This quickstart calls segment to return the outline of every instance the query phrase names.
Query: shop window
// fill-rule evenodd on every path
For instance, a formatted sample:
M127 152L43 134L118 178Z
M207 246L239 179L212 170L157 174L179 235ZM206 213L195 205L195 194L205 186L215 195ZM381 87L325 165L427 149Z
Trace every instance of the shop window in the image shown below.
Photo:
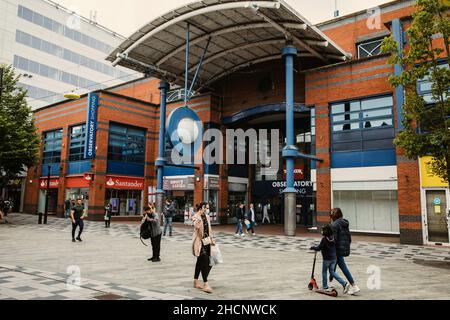
M147 130L129 126L117 124L112 124L111 123L109 133L108 160L140 164L144 164L145 160L145 145L146 140L145 136Z
M43 141L44 143L43 159L42 162L44 164L51 164L60 163L61 159L62 134L62 129L57 129L59 130L49 131L44 133Z
M80 161L84 159L84 155L86 138L86 125L84 124L82 125L74 126L70 128L70 134L69 157L69 161Z
M422 96L427 104L434 104L435 102L432 95L432 83L429 76L427 76L417 82L417 90L418 94ZM443 63L439 65L439 67L444 68L449 68L449 64L447 63Z
M331 115L332 149L333 152L347 151L361 151L383 149L393 149L392 142L395 136L394 127L393 100L393 96L383 96L381 97L369 98L360 100L344 102L331 105Z
M358 58L363 58L375 56L381 54L381 47L383 39L376 39L378 40L373 40L361 43L357 45L358 54Z

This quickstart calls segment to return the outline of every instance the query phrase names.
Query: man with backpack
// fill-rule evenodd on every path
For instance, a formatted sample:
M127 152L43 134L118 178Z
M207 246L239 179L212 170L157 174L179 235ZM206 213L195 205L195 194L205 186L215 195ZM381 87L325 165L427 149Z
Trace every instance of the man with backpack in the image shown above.
M170 200L172 199L166 198L166 203L164 209L164 229L163 236L166 236L167 227L169 227L169 236L172 237L173 226L172 228L173 217L175 216L176 211L174 202Z
M148 261L157 262L161 262L160 256L160 252L161 236L162 232L161 230L159 217L154 206L150 205L145 208L144 215L142 220L141 225L140 235L142 239L146 239L150 238L152 246L152 257L148 259Z

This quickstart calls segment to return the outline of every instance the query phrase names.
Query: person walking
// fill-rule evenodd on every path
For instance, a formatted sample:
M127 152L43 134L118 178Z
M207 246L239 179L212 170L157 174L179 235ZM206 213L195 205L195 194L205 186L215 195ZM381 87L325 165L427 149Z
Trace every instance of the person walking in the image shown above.
M85 214L86 214L84 206L81 199L77 199L75 205L72 207L71 212L71 216L70 216L72 223L72 242L76 242L75 240L75 233L78 226L79 230L78 235L76 239L77 240L81 242L82 241L81 236L83 230Z
M71 199L67 199L65 202L65 218L68 219L70 218L70 213L72 205L71 201L69 200Z
M250 227L249 230L251 230L253 236L256 235L255 229L256 225L256 219L255 215L254 204L252 203L251 202L248 213L247 214L247 219L248 219L250 223Z
M3 199L0 199L0 222L2 222L6 224L7 222L5 217L4 214L3 209L4 211L4 203Z
M111 203L108 203L105 207L105 214L104 218L105 224L105 228L109 228L111 223L112 211L112 207Z
M196 205L196 213L192 218L194 226L193 239L192 245L193 255L197 258L194 275L194 288L201 289L207 293L212 293L213 291L208 282L208 277L212 268L210 265L211 247L214 243L214 240L209 217L206 213L205 207L206 203L203 202ZM201 272L204 284L203 288L200 284L198 279Z
M263 217L262 222L263 224L266 219L267 219L267 220L270 225L270 220L268 212L268 204L266 204L268 203L264 204L263 209Z
M336 260L336 243L333 235L333 231L330 225L325 225L322 229L322 234L323 236L319 245L317 246L313 246L309 249L316 251L321 251L323 259L322 270L322 282L323 290L330 291L333 289L329 288L327 282L328 273L340 283L343 287L343 293L346 294L350 288L350 284L344 280L337 274L335 270Z
M348 292L350 294L355 294L360 292L360 288L356 285L355 281L350 272L347 266L344 257L350 256L351 235L349 229L349 221L343 218L343 214L340 208L335 208L331 210L330 216L332 221L331 226L334 236L336 240L336 246L337 264L350 284L352 286Z
M148 259L148 261L157 262L161 262L160 255L161 239L162 231L161 231L159 215L156 212L156 207L151 204L145 208L143 221L141 222L148 221L151 223L150 231L150 235L152 248L152 257Z
M175 214L175 205L173 201L170 200L172 199L167 198L164 210L164 229L163 236L166 236L167 227L169 227L169 236L172 237L173 232L172 221L173 223L173 218Z
M235 236L239 236L244 237L243 229L242 226L243 220L245 216L244 205L243 203L240 203L238 209L236 210L237 226Z

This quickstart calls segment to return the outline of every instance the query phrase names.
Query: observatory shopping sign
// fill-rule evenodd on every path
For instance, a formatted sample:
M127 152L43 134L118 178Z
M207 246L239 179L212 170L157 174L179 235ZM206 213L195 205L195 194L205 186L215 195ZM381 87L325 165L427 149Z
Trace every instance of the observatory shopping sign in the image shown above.
M97 119L97 114L99 102L99 98L97 93L89 93L88 98L88 103L86 123L86 136L85 153L84 155L85 159L91 159L95 158L96 141Z

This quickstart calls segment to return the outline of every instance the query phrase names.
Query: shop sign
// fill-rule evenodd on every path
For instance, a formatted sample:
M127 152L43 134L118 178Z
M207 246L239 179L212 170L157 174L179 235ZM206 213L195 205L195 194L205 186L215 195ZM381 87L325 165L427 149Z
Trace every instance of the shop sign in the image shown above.
M88 104L86 122L86 135L87 135L85 147L85 151L84 158L87 159L91 159L95 158L96 141L97 119L97 113L99 102L99 98L97 93L88 93Z
M66 188L89 188L90 184L90 181L86 180L85 177L70 177L66 178L66 185L65 183Z
M435 175L432 171L431 167L431 163L432 157L428 156L420 158L421 185L423 187L448 187L448 184L447 184L439 177Z
M50 180L50 184L49 188L58 188L59 186L59 178L51 178ZM40 180L40 184L39 182L40 189L46 189L47 187L47 179L45 178L41 179Z
M173 178L175 179L168 178L164 178L163 183L163 189L166 190L170 191L183 190L194 190L194 179L191 177L187 177L185 178Z
M304 178L304 165L302 164L295 164L294 171L294 179L297 180L303 180ZM287 171L284 164L283 175L283 179L286 179L286 173Z
M124 177L119 177L107 176L106 179L106 188L113 189L118 189L139 190L143 190L144 188L144 179L140 178Z
M256 181L254 187L253 192L258 195L271 195L282 194L286 187L286 181ZM313 193L313 182L304 180L298 180L294 182L294 187L296 191L299 196L311 196Z
M207 179L205 179L204 189L208 189L217 190L219 189L219 177L207 177Z

